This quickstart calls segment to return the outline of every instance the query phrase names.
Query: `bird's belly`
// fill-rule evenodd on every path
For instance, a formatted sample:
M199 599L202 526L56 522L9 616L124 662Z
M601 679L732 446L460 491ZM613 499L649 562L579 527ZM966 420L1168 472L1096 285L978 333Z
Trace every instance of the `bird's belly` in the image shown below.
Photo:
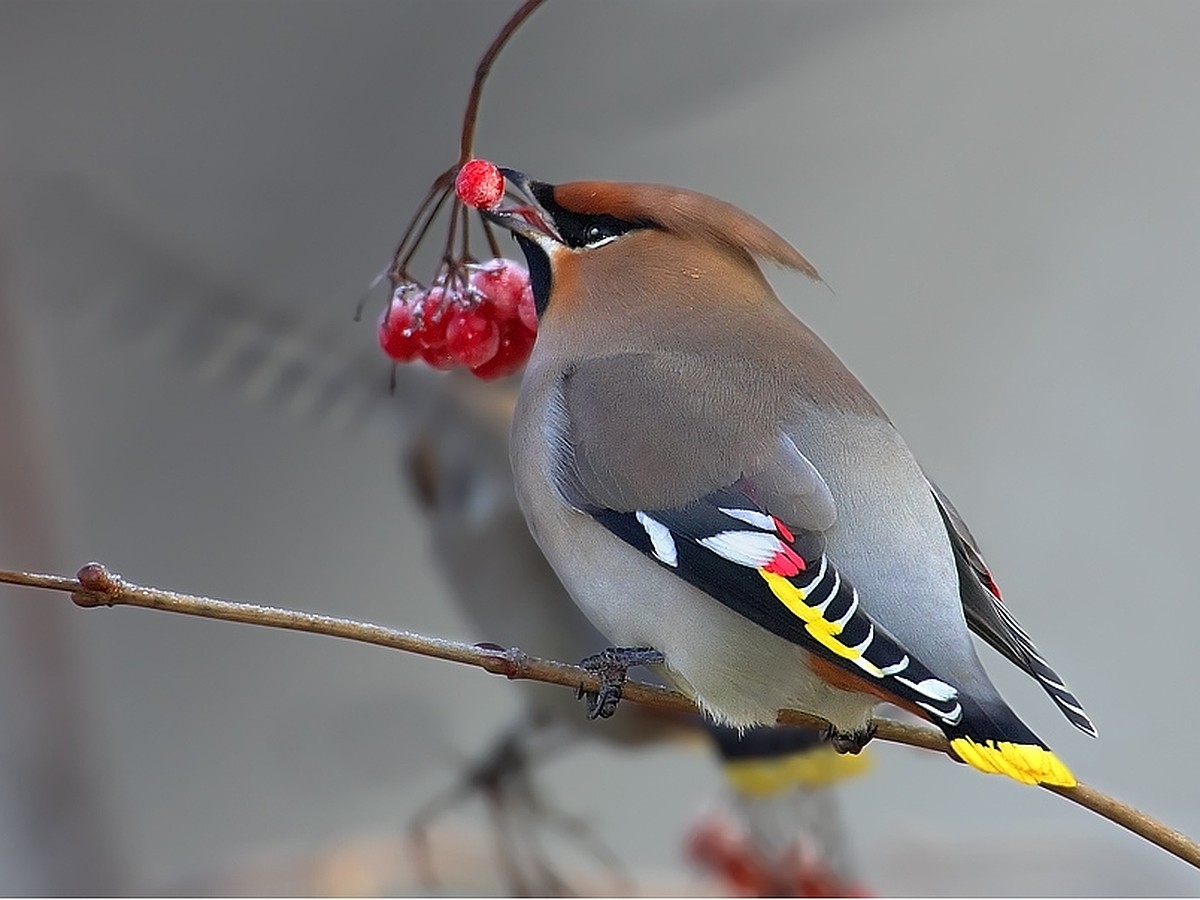
M700 703L718 721L737 726L775 723L778 709L795 708L821 716L845 732L861 729L878 701L870 696L833 688L812 673L805 650L765 630L625 544L585 514L563 508L554 527L536 529L546 537L542 547L577 604L615 647L654 647L666 656L666 677Z

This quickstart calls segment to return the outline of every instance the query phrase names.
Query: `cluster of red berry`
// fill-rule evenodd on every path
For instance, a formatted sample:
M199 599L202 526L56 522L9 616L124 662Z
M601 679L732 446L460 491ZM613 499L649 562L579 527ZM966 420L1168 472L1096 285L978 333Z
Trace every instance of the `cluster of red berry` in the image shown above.
M528 272L519 264L503 258L495 258L483 264L463 263L447 271L428 289L408 280L397 283L390 303L379 319L378 340L385 353L396 362L409 362L420 358L435 369L449 370L460 364L482 379L493 379L516 372L523 366L533 348L538 322ZM455 193L461 202L478 210L496 207L504 191L504 178L494 164L475 158L462 165L455 180Z
M425 290L414 284L400 284L379 320L378 339L385 353L396 362L408 362L420 358L435 369L449 370L460 364L482 379L494 379L518 371L528 359L536 337L537 317L527 271L519 264L499 257L481 265L470 265L466 284L446 280Z

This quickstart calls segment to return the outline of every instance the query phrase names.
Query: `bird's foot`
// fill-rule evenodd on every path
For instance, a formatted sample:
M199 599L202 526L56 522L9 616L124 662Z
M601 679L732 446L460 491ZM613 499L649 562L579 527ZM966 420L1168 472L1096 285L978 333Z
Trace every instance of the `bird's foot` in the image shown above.
M581 685L576 696L587 699L587 714L590 719L611 717L617 708L629 668L634 666L659 664L664 662L664 655L656 649L647 647L633 648L622 648L610 647L581 661L579 665L590 672L597 674L600 679L599 690L595 692L587 691Z
M825 735L835 750L839 753L858 754L871 741L875 734L877 726L872 721L863 728L853 731L841 731L831 726L825 731Z
M521 742L522 732L518 730L507 734L494 744L482 759L465 770L454 785L435 796L412 816L407 826L415 852L422 885L431 890L437 887L437 879L434 871L429 836L435 822L463 801L480 791L496 806L502 805L509 783L527 779L529 762L523 750ZM508 869L508 859L502 848L501 861Z
M533 766L539 758L560 747L554 742L562 733L547 730L547 723L523 719L516 727L495 743L481 760L468 768L452 788L433 798L408 823L421 887L430 893L439 887L430 833L437 821L464 801L478 795L482 797L492 823L497 857L511 896L576 896L578 892L558 869L543 844L544 832L577 845L582 852L593 859L612 883L606 892L618 897L632 894L632 882L615 853L594 833L587 822L567 814L543 796L535 784Z

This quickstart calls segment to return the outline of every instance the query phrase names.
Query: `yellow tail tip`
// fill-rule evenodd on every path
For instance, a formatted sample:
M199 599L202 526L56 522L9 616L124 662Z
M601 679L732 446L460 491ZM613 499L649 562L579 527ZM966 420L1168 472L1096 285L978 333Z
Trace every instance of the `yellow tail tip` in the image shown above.
M725 762L723 766L725 777L735 790L750 797L767 797L796 786L812 788L825 787L842 780L856 777L868 771L873 763L869 751L854 755L837 753L831 746L822 745L812 749L783 756L756 759L748 758Z
M1075 787L1078 783L1070 771L1053 752L1041 746L1000 741L988 740L979 743L965 736L950 741L951 748L961 761L985 773L1005 775L1025 784L1041 784L1065 787Z

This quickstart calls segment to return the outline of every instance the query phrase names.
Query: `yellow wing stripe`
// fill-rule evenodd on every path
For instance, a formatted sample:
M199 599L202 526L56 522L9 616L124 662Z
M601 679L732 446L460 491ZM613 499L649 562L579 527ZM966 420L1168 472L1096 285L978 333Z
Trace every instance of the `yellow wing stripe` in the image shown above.
M735 790L746 796L758 798L774 796L794 787L823 788L842 780L859 776L871 768L873 761L868 750L856 755L838 753L828 744L812 749L771 759L743 759L724 763L722 770L727 780Z
M761 568L757 570L778 600L805 624L805 628L812 637L835 654L849 660L855 661L858 665L877 677L883 677L883 671L862 657L861 651L845 644L836 637L842 630L841 626L824 618L818 610L805 602L805 592L784 577Z
M985 773L1005 775L1025 784L1044 784L1073 788L1077 783L1071 772L1054 753L1040 746L993 740L977 742L966 736L951 740L951 746L956 755L966 763ZM807 604L805 592L785 577L760 568L759 573L775 596L789 611L803 622L806 630L814 639L837 655L851 661L878 677L883 677L883 672L862 656L862 652L838 639L843 626L824 618L818 609ZM748 777L752 782L765 777L758 773Z
M962 761L985 773L1006 775L1024 784L1042 784L1066 787L1075 787L1077 782L1073 775L1054 753L1041 746L990 740L979 743L967 737L951 739L951 748Z

